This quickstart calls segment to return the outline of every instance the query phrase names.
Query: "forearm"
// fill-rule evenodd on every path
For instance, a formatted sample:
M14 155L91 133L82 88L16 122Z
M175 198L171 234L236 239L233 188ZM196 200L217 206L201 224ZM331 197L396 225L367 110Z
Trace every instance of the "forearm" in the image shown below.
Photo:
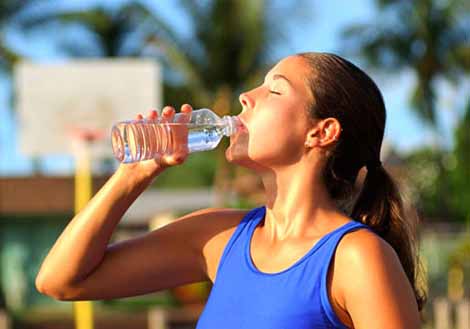
M81 280L88 276L99 265L102 260L113 232L124 214L130 206L149 184L151 180L144 180L130 175L128 171L122 171L118 169L81 211L71 220L49 252L43 263L36 279L37 289L47 289L52 287L65 287Z

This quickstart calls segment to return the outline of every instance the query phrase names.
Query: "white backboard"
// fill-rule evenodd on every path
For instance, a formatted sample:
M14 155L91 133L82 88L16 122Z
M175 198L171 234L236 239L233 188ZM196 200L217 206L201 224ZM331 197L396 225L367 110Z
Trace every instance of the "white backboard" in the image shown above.
M74 141L69 137L71 129L101 130L106 135L104 139L93 143L91 151L94 157L112 157L111 137L111 127L116 122L135 118L138 113L146 114L150 108L161 108L161 78L160 67L155 61L148 59L98 59L96 60L77 60L53 64L22 62L15 67L16 102L18 117L20 151L26 155L72 154Z

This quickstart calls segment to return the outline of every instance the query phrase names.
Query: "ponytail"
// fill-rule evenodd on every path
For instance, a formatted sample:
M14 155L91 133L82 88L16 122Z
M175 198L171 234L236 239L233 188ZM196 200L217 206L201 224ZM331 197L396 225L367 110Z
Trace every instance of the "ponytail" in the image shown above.
M324 183L330 195L337 203L338 207L352 218L367 225L392 246L396 253L414 291L419 310L422 310L427 300L425 290L417 286L424 283L419 276L423 272L418 257L415 216L405 216L403 204L398 188L380 162L379 157L385 129L386 112L382 94L372 79L356 65L335 54L323 53L303 53L298 55L311 67L311 73L307 78L312 99L306 108L309 118L315 120L333 117L340 122L342 130L341 136L334 147L330 150L323 174ZM358 194L356 181L360 170L366 164L367 174Z
M418 286L421 263L419 261L418 256L416 232L416 227L417 221L411 221L405 218L403 202L397 187L395 183L383 166L379 165L375 167L369 167L360 193L353 208L351 217L369 226L380 236L391 245L397 254L404 269L409 281L412 285L419 310L422 310L427 300L426 290Z

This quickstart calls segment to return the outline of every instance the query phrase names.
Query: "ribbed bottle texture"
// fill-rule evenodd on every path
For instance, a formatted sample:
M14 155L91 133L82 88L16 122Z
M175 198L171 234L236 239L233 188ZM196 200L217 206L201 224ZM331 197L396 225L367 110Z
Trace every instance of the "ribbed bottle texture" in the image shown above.
M112 145L115 158L119 161L124 163L128 163L146 160L154 158L159 154L170 154L187 148L188 153L214 149L219 143L223 136L229 136L233 134L240 128L241 123L237 116L226 116L219 118L215 113L208 109L201 109L192 111L189 123L167 122L161 122L161 118L154 120L146 120L148 119L123 121L115 124L112 129ZM174 120L176 122L182 113L176 113Z

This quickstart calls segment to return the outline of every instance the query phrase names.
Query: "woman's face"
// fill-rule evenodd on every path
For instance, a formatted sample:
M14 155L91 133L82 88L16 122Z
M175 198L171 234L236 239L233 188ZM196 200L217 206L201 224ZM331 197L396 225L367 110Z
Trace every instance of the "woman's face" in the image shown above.
M307 107L311 102L311 98L305 78L311 73L308 65L301 57L291 56L282 60L269 71L265 77L265 81L259 86L240 95L239 99L242 106L242 111L238 116L245 125L245 129L236 134L231 136L231 142L225 153L228 161L255 169L271 168L286 166L298 162L304 151L307 132L311 125L306 112Z

